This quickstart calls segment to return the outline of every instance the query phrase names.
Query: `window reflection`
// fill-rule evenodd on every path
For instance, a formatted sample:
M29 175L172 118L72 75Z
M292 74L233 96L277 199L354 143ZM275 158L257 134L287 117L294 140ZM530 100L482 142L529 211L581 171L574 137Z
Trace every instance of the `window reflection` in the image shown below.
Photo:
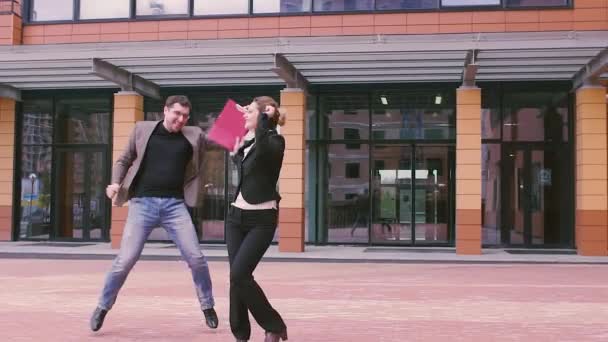
M130 2L122 0L105 0L101 1L97 0L80 0L80 19L93 19L116 18L128 18L130 15Z
M32 21L41 21L64 20L73 20L73 0L34 0L32 6L30 17Z
M482 215L482 243L493 245L499 244L501 240L500 231L500 199L501 201L500 188L501 170L500 166L501 156L501 151L500 144L482 144L482 184L481 195L482 201L481 205Z
M314 7L314 11L348 11L365 10L369 10L373 9L373 0L315 0Z
M501 4L501 0L442 0L441 2L442 6L455 6L453 7L462 6L496 6Z
M51 101L45 100L32 100L23 102L23 111L22 134L21 140L23 144L52 144L53 127L52 106Z
M326 196L327 204L326 222L328 242L368 242L369 208L369 166L368 145L362 145L359 150L350 150L343 144L332 144L327 147L328 153L324 162L326 166L327 184Z
M568 133L568 97L567 93L561 92L506 92L504 98L503 140L512 141L550 141L556 143L567 141Z
M105 98L85 98L81 99L62 99L57 101L56 108L58 119L58 125L56 134L58 143L109 143L109 137L110 113L111 109L109 99Z
M376 10L385 10L408 9L425 9L438 8L438 0L376 0Z
M529 7L558 6L564 6L568 5L568 0L506 0L507 7Z
M306 12L310 11L311 4L311 0L254 0L253 7L253 13L289 13Z
M343 94L339 95L333 95L323 96L321 100L321 138L334 140L351 139L369 139L369 103L367 94ZM357 149L356 144L351 144L350 148Z
M49 239L51 230L51 177L52 155L50 146L23 146L21 158L21 194L20 199L21 211L19 233L19 238L36 238Z
M233 14L245 14L249 13L249 0L223 0L219 1L215 0L194 0L194 15L210 15Z
M374 139L453 139L455 135L453 96L440 92L427 92L378 92L373 95L374 105L374 111L372 117L372 127Z
M137 15L171 15L188 14L188 0L137 0Z

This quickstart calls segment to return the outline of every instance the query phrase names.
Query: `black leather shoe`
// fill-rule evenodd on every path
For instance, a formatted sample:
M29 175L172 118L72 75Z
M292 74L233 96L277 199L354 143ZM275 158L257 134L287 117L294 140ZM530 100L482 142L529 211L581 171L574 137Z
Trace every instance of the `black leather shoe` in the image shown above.
M208 327L214 329L218 327L218 317L214 308L209 308L211 309L207 309L203 310L203 311L205 318L206 323Z
M99 307L97 307L94 312L90 320L90 327L92 331L98 331L102 326L106 315L108 311L103 309Z
M280 342L281 340L285 341L288 340L287 333L286 329L279 333L270 332L266 331L265 338L264 342Z
M239 342L248 342L248 340L242 339L237 339L234 341Z

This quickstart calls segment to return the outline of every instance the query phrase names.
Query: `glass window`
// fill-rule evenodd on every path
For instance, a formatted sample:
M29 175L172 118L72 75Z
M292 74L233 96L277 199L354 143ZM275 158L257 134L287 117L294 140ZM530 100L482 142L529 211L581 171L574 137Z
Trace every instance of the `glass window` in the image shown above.
M126 0L106 0L102 1L94 0L80 0L80 19L94 19L117 18L128 18L130 15L130 1Z
M51 230L51 182L52 150L50 146L23 146L21 158L21 195L20 199L21 207L21 211L19 233L19 238L40 238L49 239Z
M345 177L347 178L351 178L351 179L360 177L360 164L358 163L346 163L345 168Z
M29 100L23 102L22 143L27 145L36 144L52 144L53 130L52 103L50 100Z
M311 5L311 0L254 0L253 5L253 13L289 13L306 12L310 11Z
M58 118L58 126L55 133L57 143L109 143L111 102L109 98L105 97L103 98L60 99L56 103L56 114Z
M32 4L31 14L30 17L32 21L41 21L64 20L73 20L73 0L34 0Z
M350 139L369 139L369 103L367 94L342 94L340 95L326 95L321 97L320 105L321 109L320 124L321 124L320 135L320 139L331 139L335 140ZM344 136L345 133L349 136Z
M460 6L497 6L501 4L501 0L442 0L441 2L442 6L448 7L453 6L455 7Z
M323 235L327 237L327 242L357 242L364 243L368 242L369 208L369 152L369 146L364 144L360 150L348 150L344 144L331 144L326 147L327 153L321 154L322 158L321 165L325 165L322 171L323 187L322 194L319 199L321 205L320 208L325 208L324 218L326 223L322 226L326 230Z
M554 6L568 6L568 0L506 0L507 7L533 7Z
M376 0L376 10L384 10L407 9L424 9L439 8L439 0Z
M390 92L374 92L373 97L372 131L384 131L384 139L455 139L454 96L448 92L434 91L392 91Z
M490 86L482 88L482 121L481 123L482 139L501 139L501 130L502 124L500 115L499 94L500 89L489 87Z
M314 11L322 12L323 11L346 11L369 10L373 10L373 0L314 0Z
M344 129L344 139L347 140L359 140L360 138L359 133L359 129L345 128ZM349 149L358 149L360 148L360 144L353 143L351 144L346 144L346 148Z
M249 0L223 0L219 1L215 0L194 0L194 15L211 15L234 14L245 14L249 13Z
M138 16L153 15L173 15L188 14L188 0L137 0L136 7Z
M495 245L501 243L500 228L500 200L501 198L500 193L501 149L500 144L482 144L482 186L481 193L482 202L481 206L482 212L482 244Z
M558 143L568 141L568 93L561 91L522 91L518 90L517 92L511 91L505 91L503 102L504 103L503 114L503 140L508 141L542 141Z

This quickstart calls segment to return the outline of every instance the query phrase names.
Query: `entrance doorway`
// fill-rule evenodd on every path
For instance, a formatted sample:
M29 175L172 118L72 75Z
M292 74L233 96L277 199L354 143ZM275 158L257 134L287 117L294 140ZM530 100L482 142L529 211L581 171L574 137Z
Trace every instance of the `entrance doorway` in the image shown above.
M52 240L79 240L86 241L107 239L107 206L108 202L105 197L105 187L108 183L105 176L106 158L107 154L105 148L95 147L59 147L55 149L54 172L55 187L53 205L54 228L51 235Z
M571 177L567 177L568 154L558 148L541 144L504 144L503 148L502 165L502 211L501 242L506 245L525 247L555 245L562 245L564 241L571 241L569 234L568 221L571 198L569 192Z
M452 235L450 231L452 214L452 187L454 155L452 147L444 146L411 144L409 145L375 145L372 154L374 158L374 175L372 183L373 196L372 205L373 218L371 228L372 242L380 243L410 245L448 243Z

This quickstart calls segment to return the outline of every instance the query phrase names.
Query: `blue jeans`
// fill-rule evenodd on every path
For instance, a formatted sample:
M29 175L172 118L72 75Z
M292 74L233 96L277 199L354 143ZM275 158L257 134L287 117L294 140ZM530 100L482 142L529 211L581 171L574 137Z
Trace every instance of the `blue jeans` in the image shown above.
M212 285L207 262L205 257L201 252L194 226L183 200L172 198L144 197L140 198L132 198L129 204L128 215L123 234L119 253L113 262L111 270L107 275L98 306L106 311L111 309L123 284L132 268L139 258L143 249L146 240L154 228L161 226L166 230L170 238L174 241L182 256L191 270L196 291L202 311L214 307L214 301L212 293Z

